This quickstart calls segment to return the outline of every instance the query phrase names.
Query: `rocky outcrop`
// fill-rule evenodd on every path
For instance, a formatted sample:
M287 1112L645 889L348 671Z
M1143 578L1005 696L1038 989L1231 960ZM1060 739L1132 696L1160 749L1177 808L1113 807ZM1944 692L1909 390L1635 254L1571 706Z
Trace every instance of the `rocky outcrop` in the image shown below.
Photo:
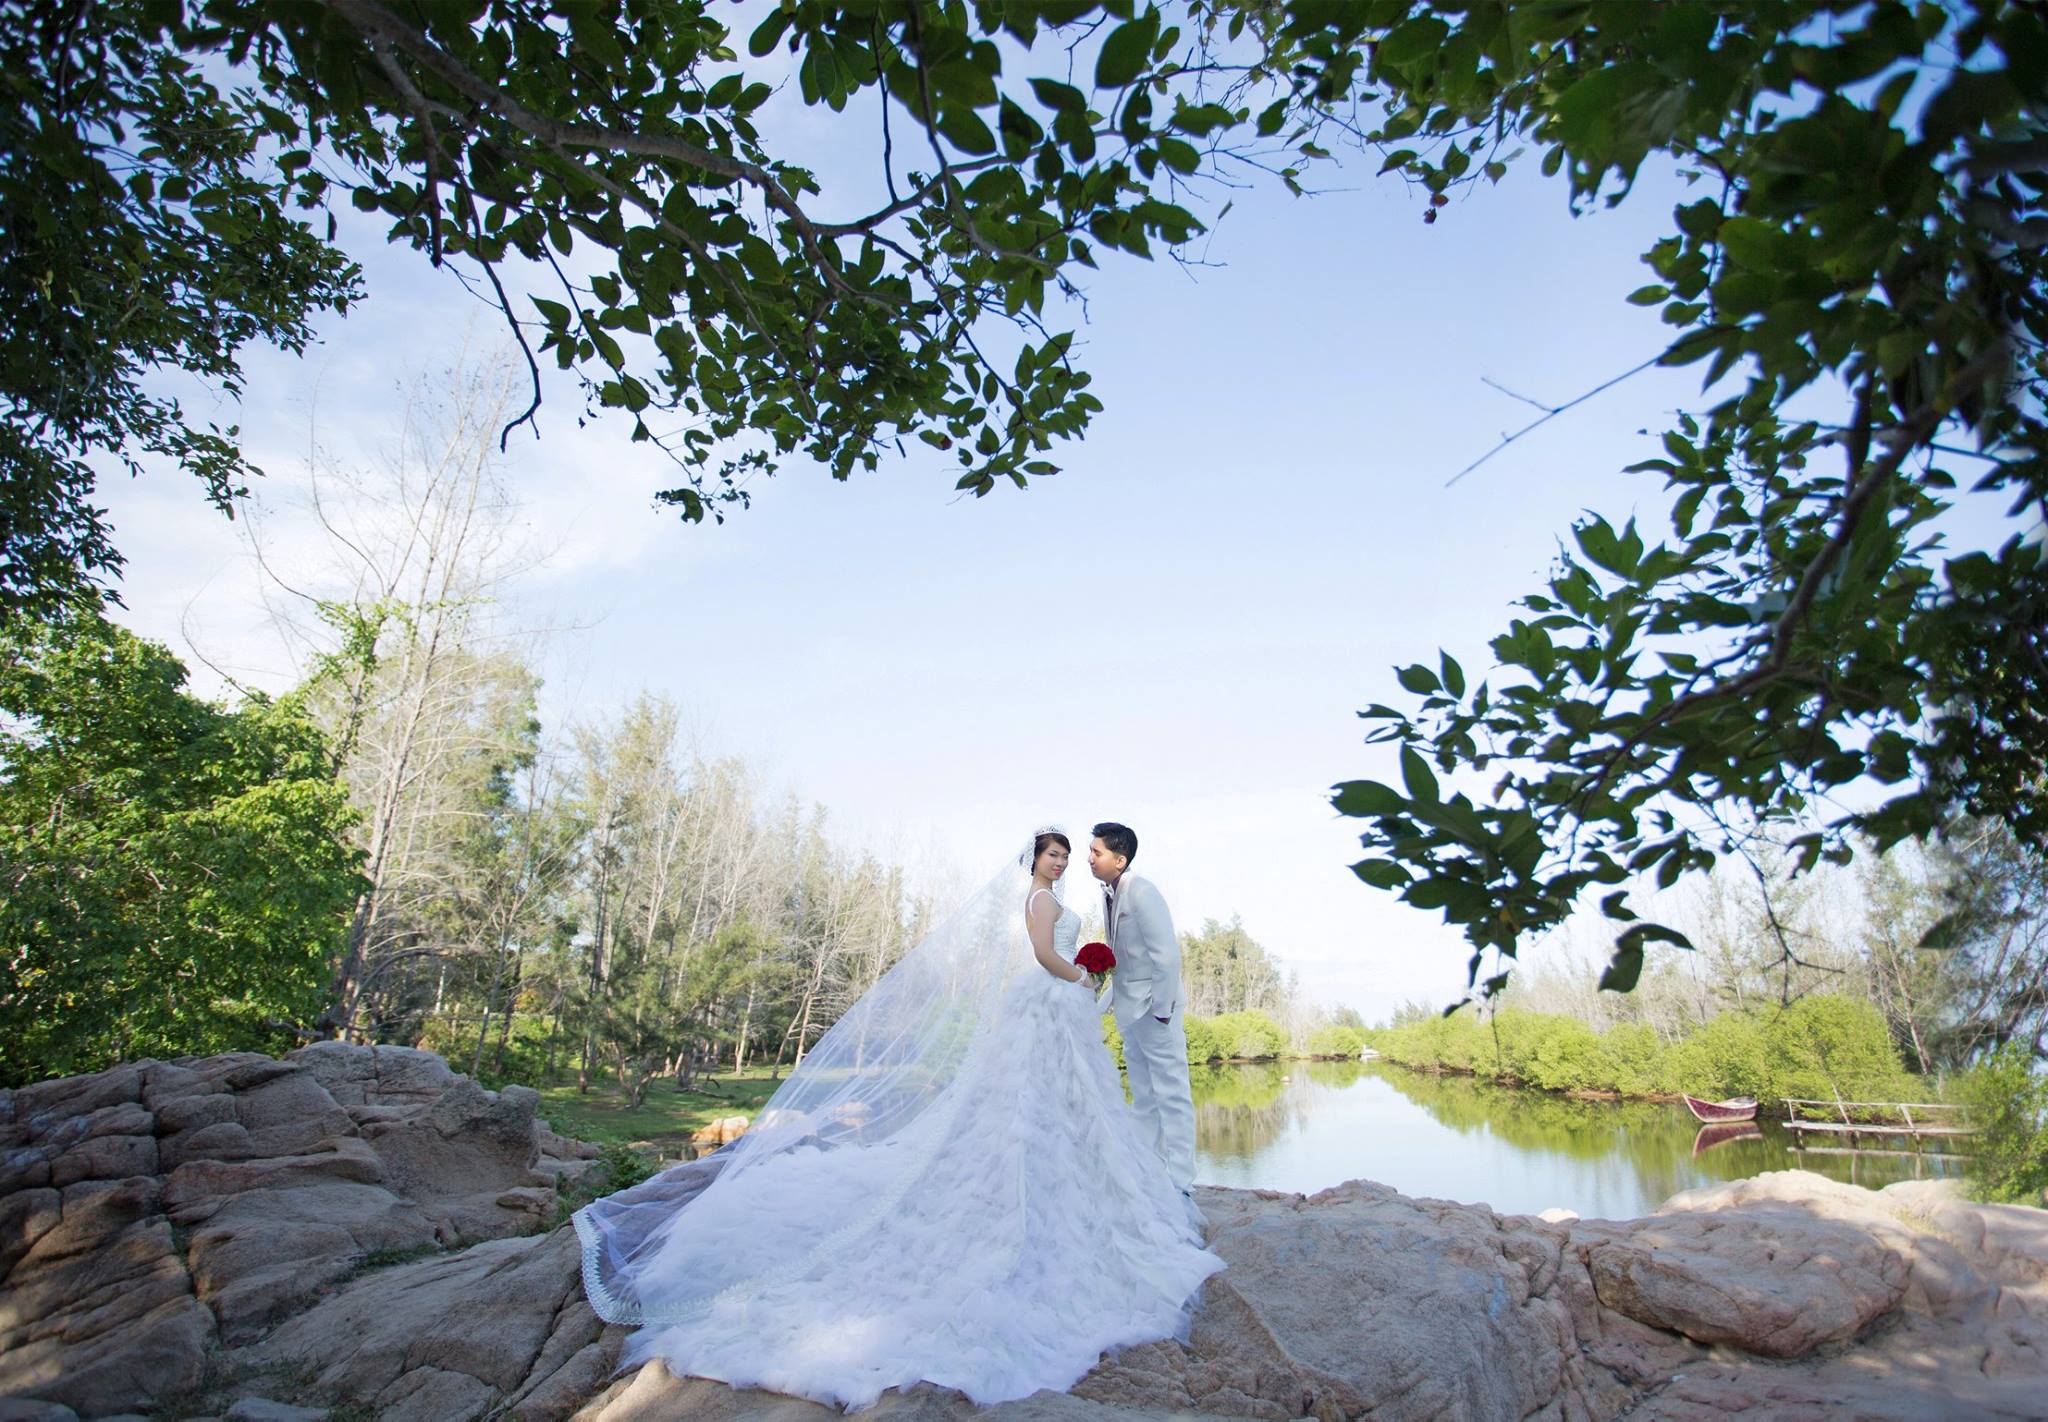
M250 1053L131 1065L0 1093L0 1396L61 1404L88 1418L142 1409L201 1389L222 1350L256 1341L378 1260L526 1234L554 1224L556 1176L595 1152L553 1136L534 1116L538 1095L525 1087L489 1094L427 1052L323 1043L279 1060Z
M285 1324L243 1358L246 1365L307 1375L310 1396L362 1400L382 1422L432 1422L493 1414L521 1419L566 1417L608 1382L623 1331L606 1329L583 1299L575 1232L565 1227L538 1239L508 1239L382 1271Z
M322 1045L283 1060L231 1057L131 1067L0 1096L0 1417L88 1418L147 1408L168 1416L292 1417L289 1407L345 1407L391 1422L774 1418L822 1422L838 1413L803 1401L670 1376L660 1365L613 1377L625 1331L601 1324L582 1298L573 1230L533 1231L553 1210L552 1179L587 1168L595 1152L536 1123L531 1092L485 1093L426 1054ZM1510 1216L1353 1182L1313 1196L1222 1190L1198 1191L1226 1271L1210 1282L1185 1340L1125 1350L1072 1388L985 1410L929 1385L885 1396L869 1416L888 1419L998 1418L1006 1422L1163 1422L1163 1418L1594 1419L2044 1417L2048 1406L2048 1213L1967 1204L1933 1183L1867 1191L1788 1171L1677 1196L1653 1216L1627 1222Z

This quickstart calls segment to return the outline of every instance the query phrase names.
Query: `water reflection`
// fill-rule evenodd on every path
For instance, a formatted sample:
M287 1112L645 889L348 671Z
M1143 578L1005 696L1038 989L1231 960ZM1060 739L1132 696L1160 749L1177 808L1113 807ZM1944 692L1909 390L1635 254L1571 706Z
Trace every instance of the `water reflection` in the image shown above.
M1796 1166L1875 1188L1902 1179L1955 1173L1954 1160L1906 1152L1895 1155L1794 1152L1787 1132L1771 1123L1702 1128L1678 1105L1581 1101L1504 1088L1459 1077L1435 1077L1377 1063L1295 1063L1206 1068L1193 1074L1197 1121L1198 1179L1208 1183L1309 1192L1353 1178L1373 1179L1409 1194L1487 1203L1504 1212L1533 1212L1557 1205L1590 1217L1624 1218L1648 1212L1682 1189Z
M1292 1072L1272 1063L1237 1066L1213 1066L1191 1069L1191 1083L1196 1109L1198 1153L1249 1163L1296 1122L1310 1103L1300 1094L1286 1091ZM1290 1068L1323 1064L1289 1064Z
M1761 1127L1753 1121L1701 1124L1694 1138L1691 1154L1696 1158L1711 1149L1738 1141L1763 1139Z

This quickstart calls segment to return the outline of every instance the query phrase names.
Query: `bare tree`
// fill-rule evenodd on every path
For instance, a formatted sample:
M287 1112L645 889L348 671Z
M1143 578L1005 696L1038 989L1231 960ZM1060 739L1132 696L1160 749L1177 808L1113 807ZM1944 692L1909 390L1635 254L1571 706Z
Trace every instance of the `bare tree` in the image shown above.
M252 543L273 591L272 609L282 631L307 653L307 702L320 720L357 809L365 884L338 955L320 1028L332 1035L368 1035L378 1024L363 1019L366 1001L391 1009L422 960L442 959L449 950L433 927L438 905L477 887L464 881L453 848L486 807L479 802L490 781L523 753L532 723L533 675L494 628L494 609L504 585L528 563L511 545L511 505L501 481L494 437L512 396L512 371L503 361L479 360L406 382L392 444L373 468L347 469L313 445L306 470L309 510L321 533L327 567L311 572L280 569L258 532Z

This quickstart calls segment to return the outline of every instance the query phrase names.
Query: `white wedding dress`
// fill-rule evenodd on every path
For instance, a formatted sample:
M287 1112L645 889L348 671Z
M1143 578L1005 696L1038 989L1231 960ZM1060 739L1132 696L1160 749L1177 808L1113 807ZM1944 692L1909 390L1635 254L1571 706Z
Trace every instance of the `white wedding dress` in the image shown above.
M1022 932L1024 902L1012 898L1018 931L1003 950L1026 954L1026 970L1010 971L960 1063L903 1128L868 1138L777 1148L733 1179L699 1190L672 1224L664 1267L640 1267L637 1305L623 1307L600 1267L602 1229L579 1212L588 1289L599 1313L646 1324L627 1344L624 1367L660 1358L677 1375L698 1375L856 1408L874 1403L883 1391L930 1380L986 1405L1074 1385L1107 1351L1181 1333L1199 1287L1223 1262L1202 1247L1201 1218L1141 1136L1104 1043L1094 996L1087 985L1057 978L1037 965ZM728 1271L695 1285L692 1305L663 1321L663 1279L676 1269ZM1073 961L1082 920L1062 906L1052 935L1059 955Z

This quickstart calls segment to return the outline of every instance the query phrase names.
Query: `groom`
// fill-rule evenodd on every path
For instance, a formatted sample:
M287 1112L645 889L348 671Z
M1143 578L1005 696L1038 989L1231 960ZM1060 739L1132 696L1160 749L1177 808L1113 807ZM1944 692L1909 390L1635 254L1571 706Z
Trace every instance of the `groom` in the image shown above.
M1104 885L1105 935L1117 962L1105 1000L1112 1004L1122 1039L1134 1110L1178 1189L1190 1194L1194 1164L1194 1121L1181 1008L1181 961L1178 941L1162 896L1150 882L1126 872L1137 851L1137 836L1125 825L1107 822L1095 825L1089 853L1090 872Z

